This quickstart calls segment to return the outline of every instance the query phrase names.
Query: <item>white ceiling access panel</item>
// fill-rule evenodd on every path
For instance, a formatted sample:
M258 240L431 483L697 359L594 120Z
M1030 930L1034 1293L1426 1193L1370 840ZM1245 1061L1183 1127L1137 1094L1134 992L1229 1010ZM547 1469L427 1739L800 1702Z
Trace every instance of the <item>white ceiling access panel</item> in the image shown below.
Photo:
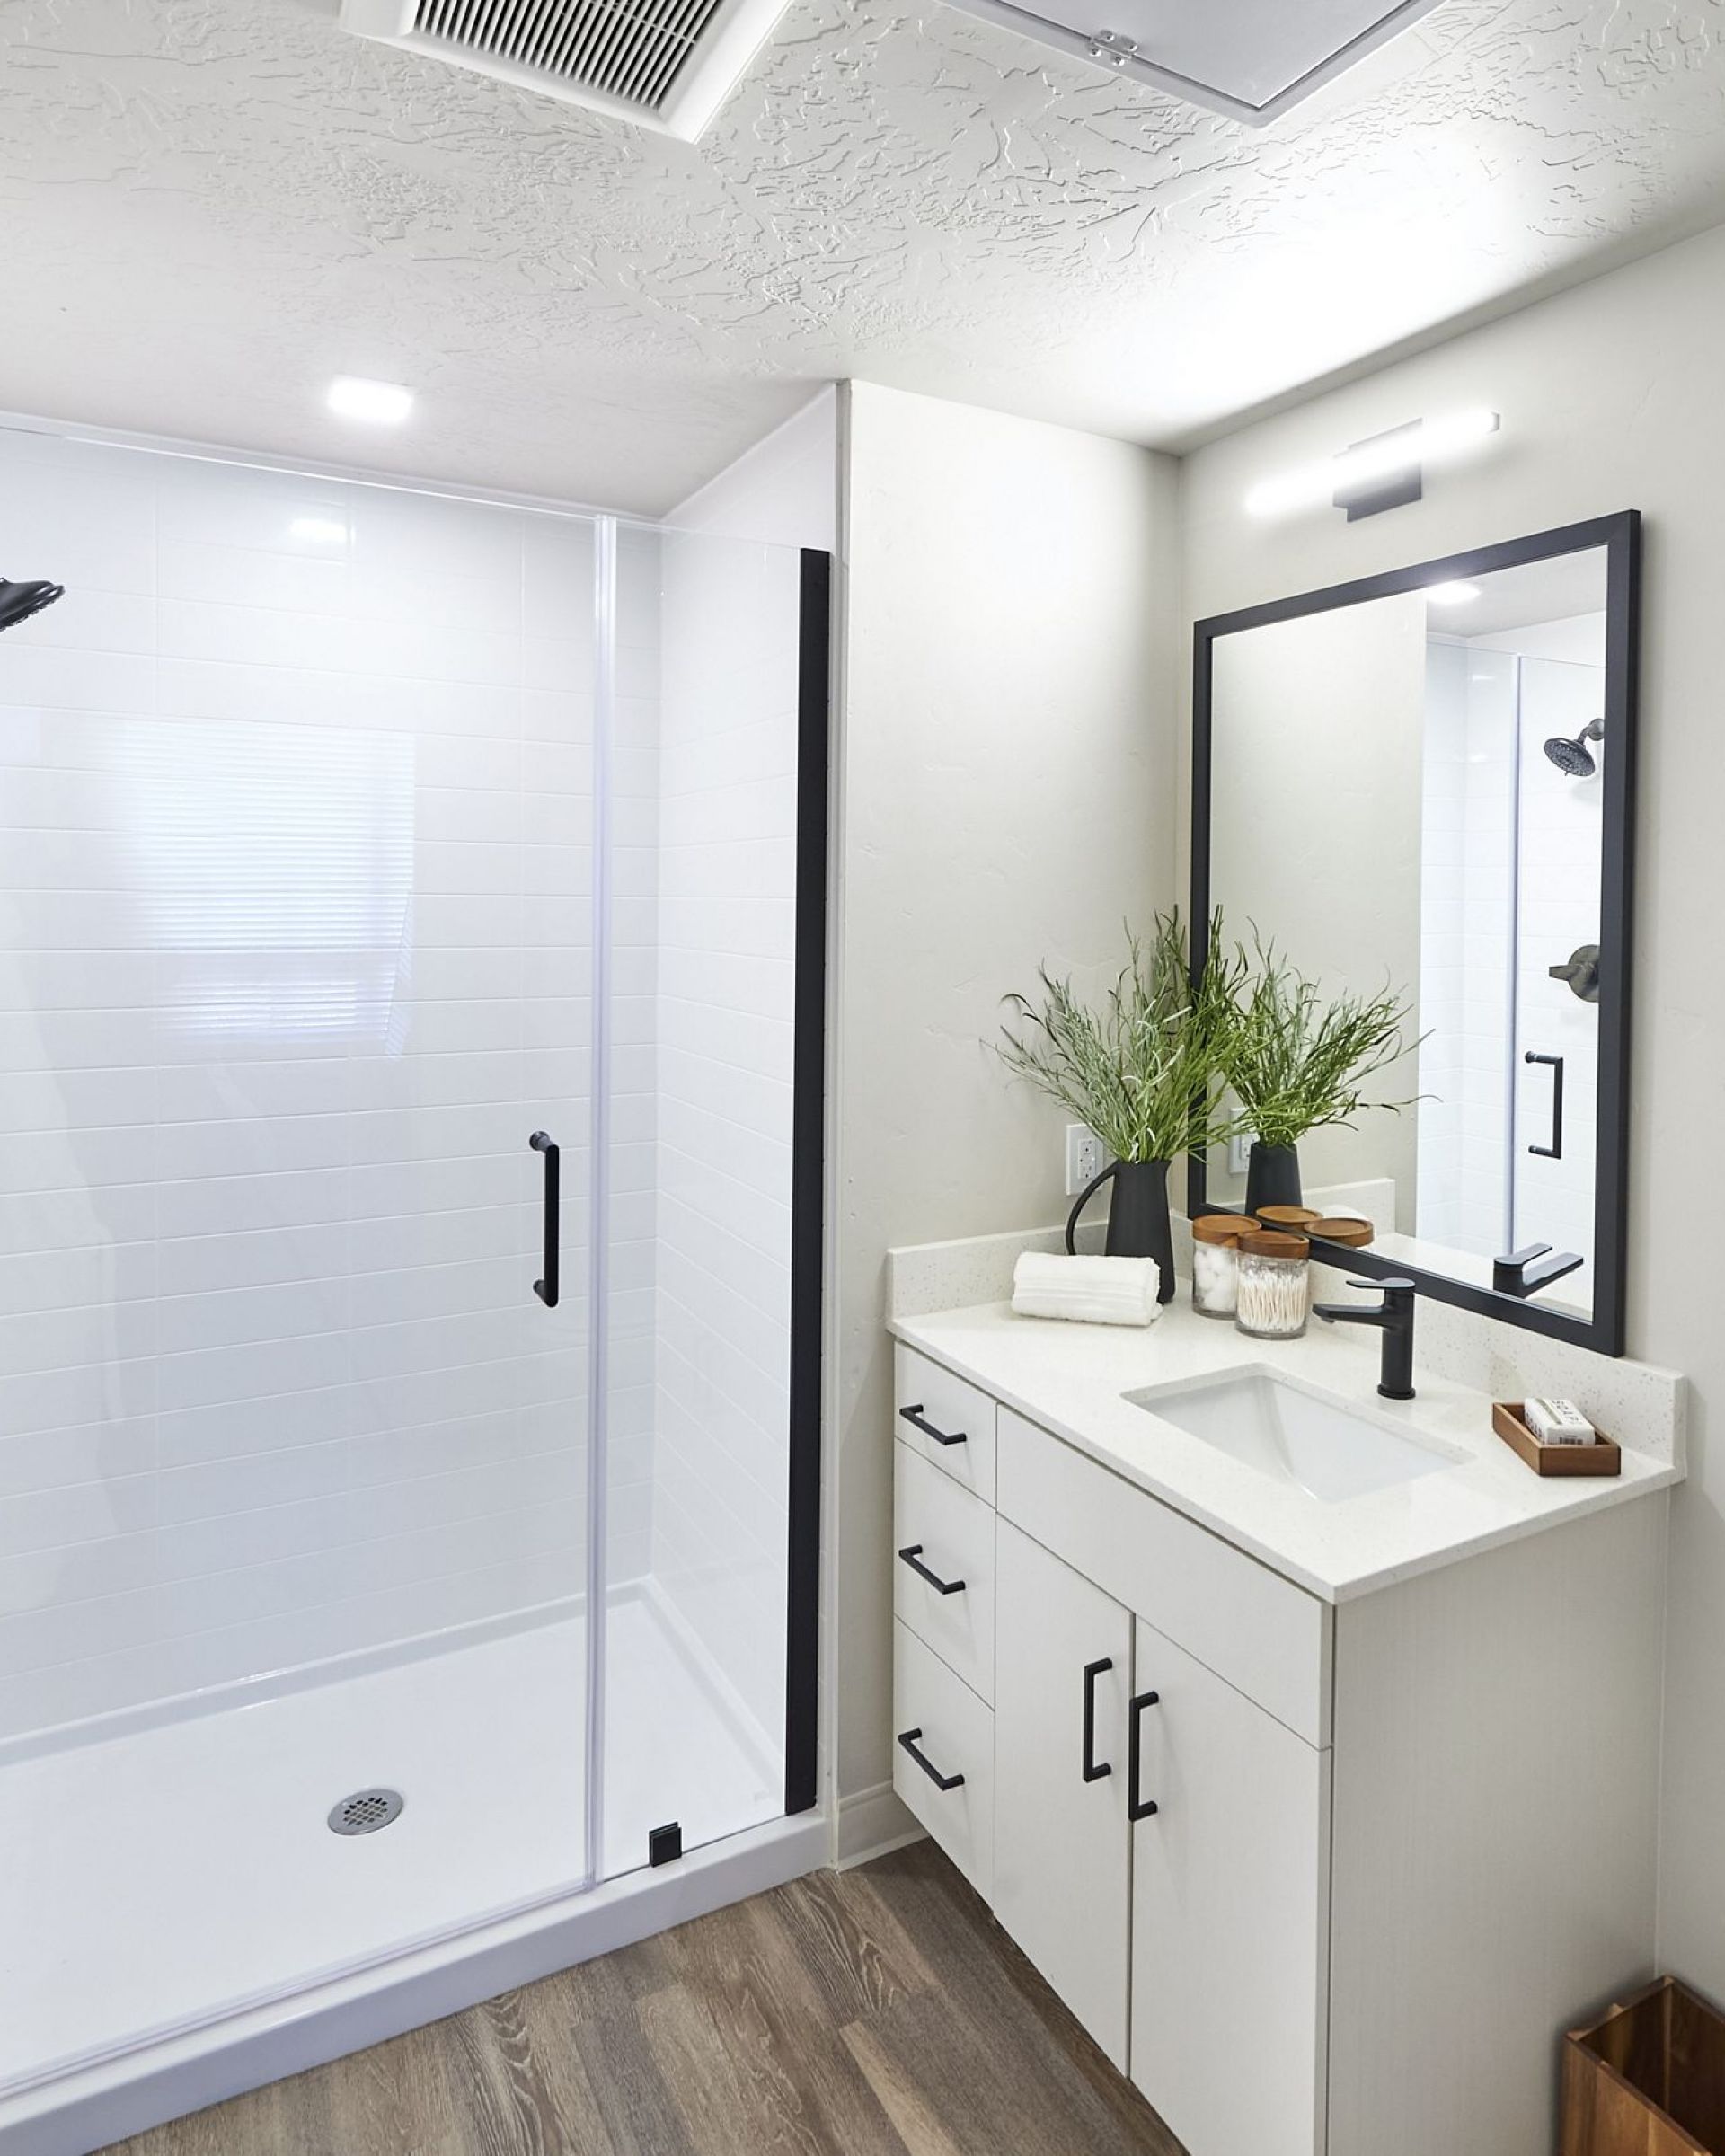
M697 140L776 24L787 0L341 0L340 24L349 31L416 52L685 140Z
M1011 0L954 0L954 4L1068 52L1086 57L1196 104L1255 126L1271 120L1437 6L1438 0L1406 0L1388 7L1380 0L1034 0L1034 4L1013 4Z

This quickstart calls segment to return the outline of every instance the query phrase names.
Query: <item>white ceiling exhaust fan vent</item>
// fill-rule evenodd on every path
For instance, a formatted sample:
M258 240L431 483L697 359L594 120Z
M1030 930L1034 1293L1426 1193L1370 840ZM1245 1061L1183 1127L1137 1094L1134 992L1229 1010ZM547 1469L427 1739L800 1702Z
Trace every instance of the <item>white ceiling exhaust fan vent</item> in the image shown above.
M703 132L776 23L786 0L341 0L340 22L350 32L423 54L604 114L693 141Z
M954 0L954 5L1246 124L1263 126L1433 10L1435 0Z

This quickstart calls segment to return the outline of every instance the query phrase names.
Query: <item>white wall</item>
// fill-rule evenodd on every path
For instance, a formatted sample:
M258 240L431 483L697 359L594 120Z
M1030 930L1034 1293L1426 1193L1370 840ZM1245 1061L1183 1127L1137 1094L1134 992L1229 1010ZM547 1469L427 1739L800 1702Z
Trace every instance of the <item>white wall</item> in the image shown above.
M1719 744L1721 501L1725 499L1725 427L1719 422L1719 352L1725 348L1725 232L1712 232L1231 436L1194 455L1183 467L1188 614L1197 616L1594 515L1636 506L1647 515L1634 997L1635 1056L1630 1267L1630 1351L1685 1370L1691 1376L1691 1480L1674 1502L1661 1875L1663 1963L1725 1999L1725 1462L1711 1449L1715 1405L1725 1384L1725 1344L1711 1266L1693 1235L1672 1229L1712 1199L1712 1128L1721 1111L1725 1020L1712 954L1721 789ZM1241 499L1256 478L1320 457L1420 415L1482 403L1503 413L1503 435L1473 464L1429 475L1424 501L1352 525L1328 510L1277 525L1247 519Z
M849 391L845 551L849 628L843 753L842 970L837 1031L837 1402L826 1466L837 1483L837 1765L841 1796L860 1800L890 1779L890 1346L883 1331L883 1256L889 1246L1048 1222L1065 1214L1058 1111L1006 1079L991 1050L1005 992L1032 986L1038 964L1111 974L1123 958L1122 919L1139 923L1174 897L1172 694L1175 567L1172 467L1165 457L1085 435L857 383Z
M662 707L659 752L656 1386L652 1569L659 1588L724 1674L765 1747L782 1746L784 1718L791 1194L798 752L799 547L831 547L836 489L836 397L829 390L674 513L662 537Z
M14 573L58 577L66 597L0 642L0 1737L579 1594L584 1581L584 1309L579 1263L554 1314L532 1299L541 1216L528 1131L542 1121L566 1144L566 1240L579 1249L586 1134L593 567L590 523L13 433L0 438L0 557ZM645 1546L640 1460L619 1464L618 1534Z
M1508 654L1478 651L1468 642L1434 640L1429 643L1421 875L1418 1233L1423 1239L1488 1259L1508 1248L1507 1124L1510 1094L1511 938L1515 840L1516 659Z
M1251 948L1255 933L1331 994L1418 995L1420 976L1420 774L1425 692L1425 604L1418 595L1401 595L1352 608L1296 618L1221 637L1214 643L1211 901L1224 909L1226 939ZM1418 1109L1360 1115L1353 1127L1314 1130L1298 1145L1304 1186L1318 1189L1345 1181L1389 1178L1395 1185L1397 1226L1413 1232ZM1368 1083L1371 1098L1402 1102L1414 1091L1411 1065L1398 1061ZM1218 1160L1206 1190L1216 1202L1238 1203L1246 1185ZM1370 908L1359 903L1363 883L1376 894ZM1402 1029L1406 1041L1417 1038L1417 1021Z
M671 528L775 545L835 550L838 490L837 391L829 385L814 395L805 406L669 513L664 521Z

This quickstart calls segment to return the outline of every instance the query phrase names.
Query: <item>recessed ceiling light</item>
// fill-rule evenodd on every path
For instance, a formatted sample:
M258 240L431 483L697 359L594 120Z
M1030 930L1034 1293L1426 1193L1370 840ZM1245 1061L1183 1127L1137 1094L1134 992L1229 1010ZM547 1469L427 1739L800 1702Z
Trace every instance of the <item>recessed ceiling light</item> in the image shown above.
M414 402L413 391L402 385L344 375L332 380L326 396L330 410L342 417L376 424L398 424L406 419Z
M1426 588L1425 596L1429 604L1442 606L1462 605L1477 600L1481 595L1478 586L1461 581L1450 581Z

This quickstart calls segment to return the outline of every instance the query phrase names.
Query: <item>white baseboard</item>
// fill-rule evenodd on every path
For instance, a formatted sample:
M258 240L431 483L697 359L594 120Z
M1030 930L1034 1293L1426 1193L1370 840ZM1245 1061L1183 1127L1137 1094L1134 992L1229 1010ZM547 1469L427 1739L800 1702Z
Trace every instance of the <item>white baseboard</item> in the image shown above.
M898 1797L889 1781L840 1798L837 1807L835 1869L846 1870L923 1838L924 1831Z

